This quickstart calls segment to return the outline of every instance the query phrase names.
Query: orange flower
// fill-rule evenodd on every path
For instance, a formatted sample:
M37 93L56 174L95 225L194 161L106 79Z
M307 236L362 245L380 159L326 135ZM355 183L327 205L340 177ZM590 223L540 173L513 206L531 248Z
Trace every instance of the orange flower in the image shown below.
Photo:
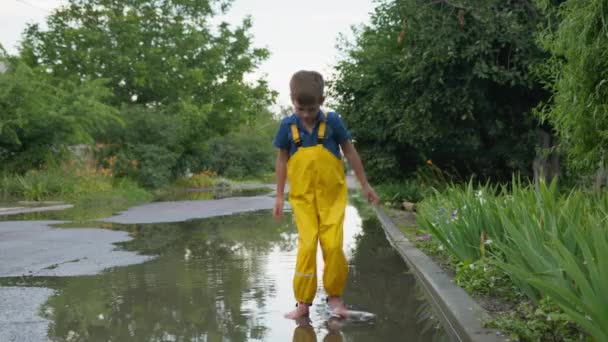
M116 164L117 160L117 156L112 156L107 158L106 157L106 162L107 162L110 168L111 168Z
M427 165L432 166L433 164L432 160L428 159L430 160L427 160L426 164L427 162Z
M111 176L112 174L111 169L107 168L102 168L99 170L102 175L105 176Z

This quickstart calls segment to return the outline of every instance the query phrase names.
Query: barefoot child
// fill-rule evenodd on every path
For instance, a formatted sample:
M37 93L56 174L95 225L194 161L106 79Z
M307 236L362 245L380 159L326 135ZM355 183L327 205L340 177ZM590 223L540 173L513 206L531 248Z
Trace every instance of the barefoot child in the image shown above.
M321 74L311 71L298 71L290 80L291 99L296 113L283 120L273 143L279 150L276 162L277 194L273 215L278 218L282 216L284 201L284 188L287 177L290 184L289 201L293 211L298 231L298 250L296 268L293 283L297 305L295 310L286 314L286 318L297 319L308 314L317 290L316 252L319 241L321 246L325 265L323 277L323 284L328 296L328 305L334 316L346 317L347 311L341 298L348 275L348 267L343 250L343 226L347 197L344 168L340 152L341 148L360 182L363 193L370 203L377 204L378 196L367 181L362 163L355 148L350 141L350 136L339 116L332 112L321 111L320 107L324 101L324 82Z

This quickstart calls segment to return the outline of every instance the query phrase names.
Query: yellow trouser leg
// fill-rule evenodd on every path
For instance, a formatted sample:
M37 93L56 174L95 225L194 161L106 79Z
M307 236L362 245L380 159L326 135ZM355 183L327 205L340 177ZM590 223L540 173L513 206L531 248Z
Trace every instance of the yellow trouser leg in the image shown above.
M300 326L295 329L294 332L293 338L293 342L317 342L316 334L314 329L313 327L309 325L304 327Z
M344 341L343 337L342 336L339 332L332 332L334 333L329 333L323 340L323 342L340 342Z
M320 241L325 265L323 275L323 284L327 294L330 296L342 296L345 287L348 274L348 267L343 248L343 214L342 216L342 222L330 225L325 225L321 224L320 233Z
M312 303L316 293L317 283L316 257L318 240L319 224L316 207L313 199L311 200L300 199L294 200L290 200L293 210L298 231L298 247L296 267L293 283L295 297L298 302L307 303Z
M319 216L319 238L323 254L325 266L323 274L323 282L325 290L329 296L342 296L346 283L348 275L348 266L343 249L343 227L347 197L347 191L345 186L338 186L330 191L317 191L318 208Z

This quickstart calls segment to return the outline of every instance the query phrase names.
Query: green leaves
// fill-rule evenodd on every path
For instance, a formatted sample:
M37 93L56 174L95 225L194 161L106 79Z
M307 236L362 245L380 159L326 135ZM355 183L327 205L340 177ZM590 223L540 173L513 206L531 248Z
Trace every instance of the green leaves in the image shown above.
M522 301L515 310L509 312L501 315L497 318L487 323L489 327L498 329L510 332L510 337L519 341L585 341L586 337L580 330L567 314L562 313L551 298L545 298L534 305L527 301Z
M253 71L266 56L263 50L251 48L251 38L247 33L251 26L250 20L245 20L240 27L233 28L223 22L215 33L209 23L215 12L215 6L220 1L136 0L121 1L103 0L73 0L48 18L46 31L35 25L29 26L24 35L22 55L31 66L41 64L51 69L53 75L63 78L107 78L115 96L115 103L169 104L187 100L198 106L206 104L218 104L231 94L245 91L251 87L243 82L243 75ZM216 112L223 112L226 108L214 108ZM235 107L243 103L230 103Z
M442 168L456 169L461 174L509 178L512 171L526 172L534 154L536 124L529 113L546 95L535 77L528 70L530 66L543 60L544 56L536 45L533 36L540 18L529 1L516 2L491 0L477 1L460 1L456 4L450 1L384 0L379 3L372 17L371 24L356 31L356 41L341 44L344 57L337 65L337 77L332 87L333 93L364 157L370 156L368 164L373 178L401 178L429 158Z
M57 135L75 125L84 128L57 140L64 144L101 142L108 147L104 153L111 153L125 164L115 170L117 174L132 176L146 186L155 187L165 184L176 176L183 175L186 170L196 171L208 168L211 162L206 154L211 140L259 124L270 125L273 120L269 107L274 101L276 95L264 80L246 81L244 76L252 73L269 54L267 50L252 47L251 20L247 18L239 25L233 26L226 23L213 24L215 14L227 10L231 0L71 0L48 17L46 27L31 25L25 30L20 56L30 67L44 72L42 76L66 92L62 108L40 113L40 128L52 121ZM2 120L0 140L16 142L11 126L18 126L21 118L33 117L41 99L27 99L10 119ZM32 139L47 138L42 130L27 130ZM109 109L93 102L101 98L114 107ZM141 167L135 172L130 165L136 159ZM0 94L12 86L0 84ZM270 138L264 134L264 143L270 145ZM30 168L33 164L25 162L22 167ZM119 110L121 120L115 121ZM0 156L8 154L0 149Z
M94 138L103 134L111 128L122 124L116 109L105 104L110 94L104 85L105 81L101 79L92 82L82 81L77 84L68 80L57 80L47 75L39 68L31 68L17 60L11 60L7 71L0 74L0 170L6 170L23 172L33 167L39 167L50 152L57 154L69 145L92 142Z
M571 166L577 171L595 171L599 164L607 165L605 147L608 142L608 66L608 25L606 21L608 14L608 2L604 0L581 1L573 0L556 2L545 0L536 0L544 15L551 19L539 36L538 43L548 52L554 56L534 71L543 78L547 88L553 92L553 96L546 106L539 108L538 116L552 124L569 158Z
M572 231L576 241L577 249L573 250L556 238L553 242L553 247L550 251L552 256L560 267L556 273L548 275L526 274L531 284L556 300L560 307L575 321L599 341L608 340L608 301L605 294L608 289L608 275L605 271L608 264L608 232L605 227L605 217L592 217L589 227L572 227Z
M498 188L486 184L477 189L471 180L467 185L461 188L456 186L448 188L445 193L437 192L423 201L418 210L419 214L418 222L421 227L433 233L444 245L450 251L462 261L469 263L479 259L486 250L491 250L495 239L500 239L499 226L498 218L494 215L497 203L493 199ZM483 244L485 250L480 249Z
M538 187L523 185L518 179L514 179L508 187L494 188L487 185L474 188L471 181L466 187L452 187L442 193L437 192L434 197L427 198L419 207L418 223L430 232L465 265L471 265L483 259L484 249L495 257L494 261L517 285L528 297L536 301L549 296L574 321L599 342L608 339L608 279L608 231L605 225L608 214L608 193L597 194L576 190L562 194L554 181L550 186L541 182ZM484 242L483 234L488 235Z

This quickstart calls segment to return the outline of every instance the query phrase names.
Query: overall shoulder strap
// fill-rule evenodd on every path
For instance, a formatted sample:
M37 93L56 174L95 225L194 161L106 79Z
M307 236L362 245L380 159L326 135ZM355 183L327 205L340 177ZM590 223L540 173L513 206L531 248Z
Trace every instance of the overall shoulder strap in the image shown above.
M321 112L320 115L324 115L325 116L325 120L321 120L319 124L318 136L317 137L318 144L323 144L325 138L326 126L327 114L326 116L324 112Z
M290 125L293 139L297 147L301 147L302 145L301 139L299 133L299 131L296 123L293 123Z

